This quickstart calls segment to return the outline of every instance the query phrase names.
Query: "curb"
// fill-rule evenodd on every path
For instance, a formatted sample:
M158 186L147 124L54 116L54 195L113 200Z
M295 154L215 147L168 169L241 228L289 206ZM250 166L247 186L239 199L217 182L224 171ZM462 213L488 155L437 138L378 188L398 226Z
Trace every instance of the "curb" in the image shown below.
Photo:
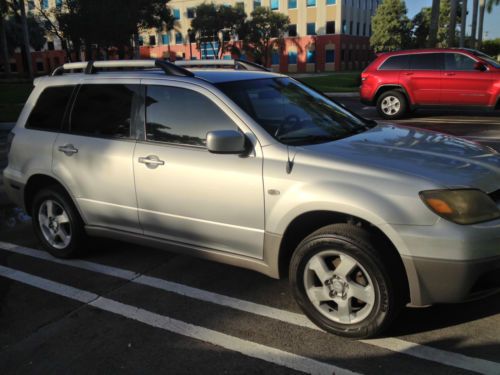
M324 94L330 97L342 97L355 98L359 98L360 96L361 95L357 92L325 92Z

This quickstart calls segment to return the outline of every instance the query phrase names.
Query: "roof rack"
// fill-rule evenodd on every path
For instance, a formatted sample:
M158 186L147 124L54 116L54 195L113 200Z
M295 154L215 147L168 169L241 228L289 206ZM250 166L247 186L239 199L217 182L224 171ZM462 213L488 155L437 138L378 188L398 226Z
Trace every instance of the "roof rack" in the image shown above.
M158 68L164 71L165 75L182 76L186 76L191 77L195 75L186 69L169 62L162 60L117 60L95 61L90 61L84 62L66 63L60 66L53 71L52 76L62 75L68 71L82 70L86 74L92 74L96 73L98 69L136 69L147 69Z
M181 67L232 67L237 70L260 71L271 71L263 66L252 62L246 61L239 59L207 59L205 60L183 60L175 61L175 65Z

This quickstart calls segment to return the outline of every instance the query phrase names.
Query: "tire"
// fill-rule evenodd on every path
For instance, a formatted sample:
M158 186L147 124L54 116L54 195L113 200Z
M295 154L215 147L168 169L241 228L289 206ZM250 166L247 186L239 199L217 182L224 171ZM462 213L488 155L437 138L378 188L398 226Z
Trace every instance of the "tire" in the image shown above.
M63 189L56 186L51 186L37 193L34 198L32 208L32 219L34 230L38 238L44 249L54 256L60 258L72 258L83 254L83 249L87 239L83 222L76 208L68 195Z
M381 117L391 120L396 119L402 118L407 112L408 107L407 100L405 96L401 91L392 90L382 93L377 100L377 109Z
M289 270L291 288L297 302L304 312L316 325L324 330L337 335L352 338L366 338L376 336L388 327L402 306L401 294L397 289L398 282L392 279L389 271L371 242L369 232L350 224L333 224L320 229L303 240L293 254Z

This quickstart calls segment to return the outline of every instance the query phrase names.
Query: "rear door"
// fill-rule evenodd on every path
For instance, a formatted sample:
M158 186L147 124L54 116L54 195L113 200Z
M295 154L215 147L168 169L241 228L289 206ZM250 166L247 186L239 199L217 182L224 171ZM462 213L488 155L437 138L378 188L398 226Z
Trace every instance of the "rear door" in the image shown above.
M133 111L140 80L130 80L126 82L112 83L108 81L93 80L81 85L78 89L75 101L70 112L69 121L63 132L56 139L53 151L53 172L72 193L88 225L110 228L133 232L142 232L139 227L132 161L135 144L135 136L132 132Z
M471 57L461 53L445 53L445 69L442 76L443 94L443 104L459 105L486 106L490 103L492 86L494 82L494 75L490 70L482 71L473 69L477 61Z
M409 55L409 69L401 71L400 76L400 83L405 87L412 98L415 105L437 105L441 104L441 91L442 59L442 55L438 53L420 53Z

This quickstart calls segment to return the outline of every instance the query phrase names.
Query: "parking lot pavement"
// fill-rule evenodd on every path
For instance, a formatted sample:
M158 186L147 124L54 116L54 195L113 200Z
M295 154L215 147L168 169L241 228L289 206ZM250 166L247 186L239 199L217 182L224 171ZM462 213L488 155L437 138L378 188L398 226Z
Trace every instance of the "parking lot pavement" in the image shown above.
M290 294L287 280L274 280L254 272L185 256L108 240L90 242L88 255L81 260L64 261L52 257L39 249L28 218L14 207L2 206L0 217L0 373L122 373L229 374L292 374L299 373L332 374L462 374L471 373L500 374L500 294L471 303L433 306L425 309L405 309L385 337L372 340L348 340L322 332L303 316ZM398 123L423 127L473 139L500 149L500 113L435 111L421 111ZM338 99L365 117L378 119L376 111L359 103L355 97Z

